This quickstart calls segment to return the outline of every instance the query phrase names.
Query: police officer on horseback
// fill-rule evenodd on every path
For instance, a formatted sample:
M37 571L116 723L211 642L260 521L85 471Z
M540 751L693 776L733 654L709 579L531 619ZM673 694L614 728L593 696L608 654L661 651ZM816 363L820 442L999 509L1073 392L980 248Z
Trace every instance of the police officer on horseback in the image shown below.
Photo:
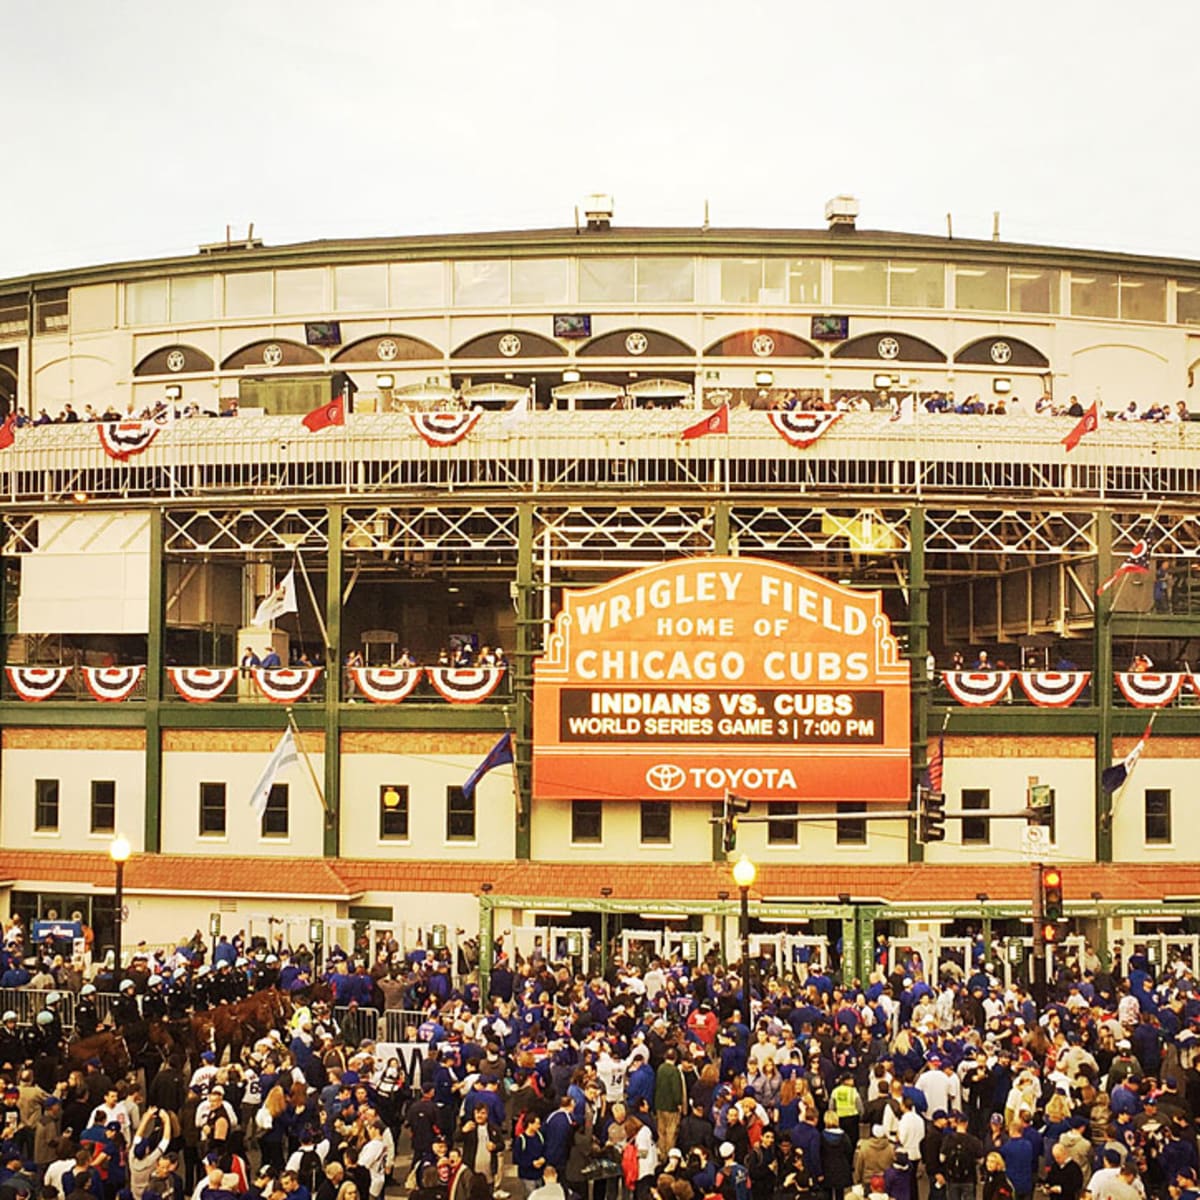
M132 1025L142 1020L142 1015L136 994L136 985L132 979L123 979L119 986L117 999L112 1004L111 1017L113 1025L118 1029L126 1025Z
M96 986L89 983L81 988L75 1011L75 1036L80 1039L91 1037L99 1031L101 1023L95 999L97 992Z
M162 976L152 973L147 984L147 991L142 1000L142 1015L144 1020L149 1021L166 1018L168 1011L168 1005L165 997Z

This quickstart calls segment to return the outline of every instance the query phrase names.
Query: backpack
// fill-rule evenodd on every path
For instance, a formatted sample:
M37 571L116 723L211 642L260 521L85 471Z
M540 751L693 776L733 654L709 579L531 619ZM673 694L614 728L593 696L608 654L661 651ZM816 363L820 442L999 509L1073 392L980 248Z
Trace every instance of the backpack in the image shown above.
M314 1150L303 1150L300 1156L296 1174L301 1184L309 1189L310 1193L315 1195L317 1184L316 1180L322 1170L323 1164L319 1154Z
M640 1174L640 1164L638 1152L635 1142L629 1140L622 1151L621 1164L623 1180L626 1186L631 1189L636 1187Z
M750 1200L751 1191L749 1171L745 1165L736 1162L729 1168L729 1175L734 1187L735 1200Z
M961 1138L953 1138L944 1148L941 1156L945 1175L948 1180L955 1183L964 1183L975 1182L977 1175L977 1164L974 1156Z

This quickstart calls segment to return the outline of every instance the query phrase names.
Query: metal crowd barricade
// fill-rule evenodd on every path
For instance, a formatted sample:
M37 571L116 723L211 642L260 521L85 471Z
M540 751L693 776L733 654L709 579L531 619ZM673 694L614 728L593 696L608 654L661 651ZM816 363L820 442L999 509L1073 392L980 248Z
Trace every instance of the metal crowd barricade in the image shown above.
M38 1012L46 1006L46 998L56 990L60 999L58 1010L64 1028L72 1028L74 1023L75 996L69 991L58 989L2 988L0 992L0 1012L11 1011L16 1012L19 1024L28 1025L33 1023Z
M352 1040L358 1042L364 1039L379 1040L381 1028L379 1009L366 1007L335 1006L332 1011L343 1037L348 1043Z
M393 1043L402 1043L418 1039L407 1037L409 1029L418 1029L426 1019L426 1014L416 1010L408 1010L388 1009L383 1012L383 1027L381 1040Z
M118 998L118 993L103 993L97 992L91 998L95 1004L98 1017L102 1022L110 1019L112 1007Z

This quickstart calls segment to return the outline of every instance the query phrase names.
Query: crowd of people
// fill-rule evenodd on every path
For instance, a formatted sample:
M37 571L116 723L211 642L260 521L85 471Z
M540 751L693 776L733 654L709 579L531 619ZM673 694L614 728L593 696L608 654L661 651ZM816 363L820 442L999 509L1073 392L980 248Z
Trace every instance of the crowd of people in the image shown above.
M1000 982L977 937L972 962L944 963L927 977L917 956L895 956L881 937L869 978L844 981L813 961L796 977L755 962L751 997L744 996L737 966L651 957L640 967L614 955L603 974L580 974L538 956L511 962L498 944L483 998L469 961L451 962L448 953L384 945L357 958L337 953L319 968L307 953L222 939L209 957L199 936L168 954L137 954L117 979L109 965L82 985L63 960L43 962L44 947L27 947L9 931L2 969L31 960L29 981L78 988L74 1043L51 996L26 1030L7 1012L0 1030L2 1200L184 1200L378 1200L388 1188L426 1200L563 1199L719 1200L1030 1200L1040 1187L1047 1200L1198 1200L1197 1113L1200 1109L1200 992L1192 967L1177 961L1157 974L1143 946L1106 969L1090 950L1063 966L1045 994ZM414 1009L415 1060L333 1018L369 1004ZM100 1050L144 1036L146 1027L177 1034L112 1070ZM226 1046L185 1033L225 1015L247 1034ZM114 986L118 995L104 1029L93 993ZM250 1010L274 1014L251 1032Z

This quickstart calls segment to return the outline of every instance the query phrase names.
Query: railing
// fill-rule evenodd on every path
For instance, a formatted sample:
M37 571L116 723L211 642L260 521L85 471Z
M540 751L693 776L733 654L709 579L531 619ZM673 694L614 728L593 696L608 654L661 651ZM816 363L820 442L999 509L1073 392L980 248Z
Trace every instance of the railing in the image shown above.
M58 1010L64 1029L73 1029L76 997L69 991L54 989L0 988L0 1012L12 1011L17 1014L18 1024L29 1025L33 1023L37 1014L45 1008L47 999L55 990L60 998Z
M798 494L859 492L909 497L967 493L1099 498L1192 498L1200 489L1200 424L1143 424L1106 422L1068 455L1060 441L1074 424L1071 418L921 414L908 425L878 413L847 413L814 445L798 451L775 432L762 412L734 412L729 432L680 442L678 435L695 413L637 410L616 412L486 412L464 440L449 448L426 445L405 413L352 414L345 427L309 434L293 416L181 421L164 429L146 451L123 462L107 457L94 424L22 428L13 447L0 453L0 493L12 504L147 498L212 499L297 493L355 496L412 491L541 494L601 490L655 489L725 494L786 489Z
M372 1007L335 1006L332 1012L344 1035L356 1028L355 1040L369 1039L373 1041L404 1042L411 1040L407 1035L410 1030L419 1028L427 1018L427 1013L414 1010L380 1010ZM46 1007L46 1000L54 989L4 988L0 990L0 1012L16 1011L19 1026L28 1026L34 1023L37 1013ZM70 1032L74 1027L77 996L68 990L58 990L59 1001L58 1010L64 1029ZM119 994L96 992L91 997L101 1022L108 1019Z

